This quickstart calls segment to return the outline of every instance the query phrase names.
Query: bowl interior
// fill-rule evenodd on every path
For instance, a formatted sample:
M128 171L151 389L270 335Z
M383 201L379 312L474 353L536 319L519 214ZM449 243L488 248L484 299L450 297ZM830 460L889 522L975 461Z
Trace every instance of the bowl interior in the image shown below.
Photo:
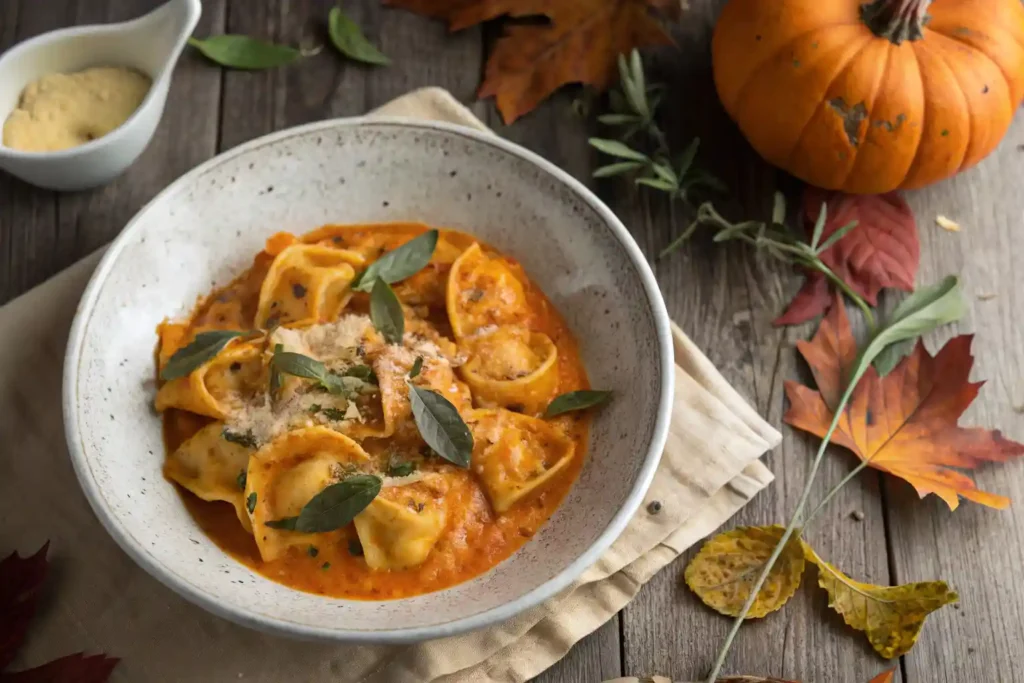
M360 640L409 640L461 631L507 617L565 586L610 543L639 503L655 467L663 443L670 387L668 334L664 307L637 249L608 210L554 168L489 136L460 129L390 121L348 121L318 123L252 142L215 159L182 178L144 209L116 242L95 275L78 313L65 370L65 413L72 456L86 493L104 524L133 557L172 588L212 610L246 624L305 636ZM159 419L153 411L155 326L165 317L185 316L199 296L245 269L268 235L278 231L305 232L326 223L361 223L414 220L473 233L518 260L558 308L576 333L593 386L615 390L615 399L595 417L587 463L562 507L529 544L490 572L451 589L414 598L377 603L331 599L295 591L261 577L222 553L196 526L161 471L163 456Z

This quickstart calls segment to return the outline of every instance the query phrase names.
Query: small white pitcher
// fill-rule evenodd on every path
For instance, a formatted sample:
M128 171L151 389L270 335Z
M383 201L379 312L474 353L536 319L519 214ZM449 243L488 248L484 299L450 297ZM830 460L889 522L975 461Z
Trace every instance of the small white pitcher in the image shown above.
M152 80L151 88L139 107L121 126L106 135L73 148L52 152L24 152L0 145L0 168L36 186L57 190L80 190L105 184L124 172L148 145L163 113L174 67L201 14L200 0L171 0L147 15L124 23L67 28L43 34L15 46L0 56L0 127L17 105L22 91L30 83L47 74L76 72L94 66L126 66L147 74Z

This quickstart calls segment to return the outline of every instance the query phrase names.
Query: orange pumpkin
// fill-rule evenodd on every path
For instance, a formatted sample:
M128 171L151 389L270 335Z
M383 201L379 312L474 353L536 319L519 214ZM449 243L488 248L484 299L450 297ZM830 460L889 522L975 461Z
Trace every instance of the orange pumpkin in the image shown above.
M878 193L920 187L951 176L988 156L1003 137L1024 94L1024 7L1019 0L838 0L732 0L725 6L715 29L712 46L715 84L723 105L755 149L769 162L816 186L856 193Z

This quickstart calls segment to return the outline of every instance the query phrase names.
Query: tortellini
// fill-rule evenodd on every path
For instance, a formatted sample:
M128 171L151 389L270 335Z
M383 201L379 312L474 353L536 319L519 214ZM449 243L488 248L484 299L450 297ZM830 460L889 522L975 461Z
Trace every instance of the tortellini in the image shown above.
M369 457L358 443L344 435L325 427L316 426L287 432L264 446L250 457L245 495L256 543L264 561L272 561L284 555L289 548L296 546L307 547L318 542L339 542L344 534L342 530L318 534L310 534L272 528L266 522L298 516L304 506L322 490L364 467Z
M467 362L459 368L459 373L470 388L476 405L485 408L501 407L531 415L541 414L557 391L558 381L558 358L557 349L551 339L544 334L531 332L521 327L500 327L493 332L466 341L471 355Z
M276 256L261 286L255 324L259 329L288 324L307 324L334 320L341 313L351 296L350 286L356 274L354 266L363 266L366 260L355 252L323 246L297 243L287 247Z
M254 449L226 440L223 435L225 427L222 422L214 422L202 428L169 455L164 466L164 475L184 487L203 500L228 502L234 507L239 520L247 531L252 532L249 516L246 509L242 484L250 456Z
M437 474L429 474L415 483L401 485L385 486L371 504L355 517L354 523L368 566L375 570L400 570L423 563L444 531L447 514L446 495L449 487L444 477Z
M251 397L264 391L268 381L268 373L263 361L261 341L233 341L215 357L186 376L166 382L157 393L154 405L158 411L175 408L220 420L224 420L242 407Z
M474 438L474 447L471 463L472 470L479 478L494 510L499 513L506 512L521 499L540 489L571 462L574 454L574 442L545 420L500 410L477 410L470 413L467 420Z
M523 285L503 258L491 257L484 253L478 244L474 243L453 264L449 278L447 292L447 309L452 330L457 340L495 326L512 325L526 326L531 314Z

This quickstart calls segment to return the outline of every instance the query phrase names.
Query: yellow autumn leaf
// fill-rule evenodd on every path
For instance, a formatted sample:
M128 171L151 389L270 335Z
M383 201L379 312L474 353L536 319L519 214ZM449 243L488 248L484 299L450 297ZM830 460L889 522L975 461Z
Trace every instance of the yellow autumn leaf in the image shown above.
M850 626L865 633L874 649L883 657L889 659L903 655L914 645L927 616L944 605L957 602L958 594L942 581L919 582L897 586L880 586L855 581L821 558L804 542L807 560L819 568L819 585L829 593L829 605L839 613Z
M687 584L706 605L725 615L736 616L741 612L752 588L785 530L781 525L759 527L740 527L718 535L708 540L686 568L684 576ZM760 618L780 608L792 597L799 585L805 565L805 559L800 541L794 536L789 540L767 578L749 612L748 618Z

